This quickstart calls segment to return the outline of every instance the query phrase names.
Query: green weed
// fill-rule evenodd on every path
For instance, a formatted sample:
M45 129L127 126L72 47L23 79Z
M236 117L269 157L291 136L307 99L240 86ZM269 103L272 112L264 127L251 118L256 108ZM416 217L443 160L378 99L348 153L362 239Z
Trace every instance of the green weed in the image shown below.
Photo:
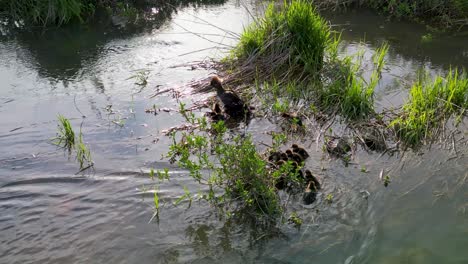
M329 40L330 32L328 24L325 21L316 11L314 5L302 0L295 0L297 1L285 2L278 8L272 3L267 8L264 17L259 20L245 29L240 38L239 43L233 51L232 56L233 60L242 66L242 71L248 71L247 75L257 75L257 79L269 79L272 75L278 77L289 75L290 76L298 75L302 72L306 72L310 76L317 76L317 72L322 68L325 51Z
M82 170L86 168L88 168L93 165L93 164L90 151L86 145L84 144L81 131L80 130L78 143L76 146L76 158L80 166L80 170Z
M75 134L71 125L70 120L61 115L58 115L58 123L59 121L57 135L53 140L54 144L55 144L68 150L69 151L75 147Z
M413 85L410 91L410 97L408 102L404 104L402 112L398 117L393 120L390 126L394 128L399 139L408 146L414 147L426 141L429 141L440 133L442 125L454 114L465 114L468 106L468 78L464 71L460 73L456 70L450 70L446 78L438 76L431 83L427 78L423 78Z
M83 141L83 136L80 129L80 132L78 138L78 142L76 142L75 133L73 129L69 120L62 115L58 115L58 129L57 136L51 141L56 145L68 150L70 155L72 150L76 150L76 159L80 166L80 171L88 168L92 166L93 164L90 151Z

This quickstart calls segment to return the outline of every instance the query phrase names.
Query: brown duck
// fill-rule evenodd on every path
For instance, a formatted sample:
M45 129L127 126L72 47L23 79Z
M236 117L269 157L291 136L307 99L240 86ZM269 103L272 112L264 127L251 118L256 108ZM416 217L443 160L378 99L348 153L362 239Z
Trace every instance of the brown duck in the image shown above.
M308 183L308 185L316 191L320 190L321 189L321 185L318 179L312 174L310 170L306 170L305 173L305 179Z
M287 149L285 153L287 154L289 160L292 160L298 162L296 163L301 163L306 159L300 155L301 154L295 153L290 149Z
M313 203L316 199L317 193L313 186L313 183L311 182L309 182L303 194L303 201L305 205L309 205Z
M215 75L211 80L210 85L216 89L217 96L223 105L224 109L224 112L228 115L233 118L241 118L246 116L250 114L249 108L239 96L233 91L228 91L223 88L222 82L220 78Z
M309 155L307 151L302 147L300 147L300 146L296 144L292 144L292 151L295 153L297 153L306 159L310 156Z
M223 120L225 119L221 109L219 105L219 103L214 103L211 110L212 110L211 112L207 112L206 115L212 119L210 120L217 121Z

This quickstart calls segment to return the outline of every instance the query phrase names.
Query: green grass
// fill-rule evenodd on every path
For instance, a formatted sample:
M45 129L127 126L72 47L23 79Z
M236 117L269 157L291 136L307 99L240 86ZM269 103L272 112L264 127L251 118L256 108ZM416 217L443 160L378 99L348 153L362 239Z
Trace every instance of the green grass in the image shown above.
M0 0L0 11L9 14L7 15L15 20L22 20L25 22L30 22L34 24L44 25L55 24L65 24L73 20L83 21L84 17L95 12L95 1L87 0L13 0L15 1L7 0Z
M255 75L266 80L273 76L278 77L287 75L294 76L298 76L302 73L306 72L308 76L315 75L320 71L323 65L323 59L330 37L330 30L328 24L317 12L312 4L302 0L297 0L290 2L285 2L280 6L276 6L272 3L267 8L264 17L259 19L244 30L237 45L232 54L232 59L239 65L243 65L241 70L248 71L244 76Z
M442 125L454 114L464 115L468 106L468 79L465 71L451 70L445 78L438 76L431 82L426 78L422 78L411 87L409 101L403 105L402 113L390 123L400 140L407 145L413 147L418 145L422 142L426 142L431 140L441 132Z
M67 150L71 154L72 150L76 150L76 159L80 166L80 171L90 167L93 165L90 152L88 147L84 144L83 140L83 136L80 130L77 143L76 140L75 133L69 120L62 115L58 115L58 129L56 137L51 140L56 145Z
M89 148L84 144L81 131L80 130L78 143L76 146L76 158L80 166L80 170L82 170L88 167L92 166L93 163L91 158L91 154Z
M71 149L75 147L75 133L73 129L69 120L63 116L62 115L58 115L58 128L57 135L53 140L54 144L55 144L68 150L71 151Z
M330 112L336 111L345 118L351 120L363 119L367 118L374 113L374 91L380 79L385 62L384 58L387 53L389 48L387 44L384 44L376 50L373 56L374 69L369 80L365 80L360 73L361 69L361 65L360 56L357 57L357 61L353 61L353 57L349 56L340 59L336 58L331 62L326 74L329 78L329 82L325 84L318 95L320 99L317 103L323 110Z
M257 152L250 136L244 137L236 136L230 140L222 139L225 137L226 127L222 121L206 126L204 121L187 118L187 120L201 125L199 132L181 132L180 140L176 140L176 133L173 134L173 143L170 147L168 155L173 161L177 160L178 166L187 169L191 177L201 184L209 186L209 191L201 197L221 208L231 206L236 209L240 208L254 214L265 216L272 216L279 213L281 209L278 196L276 192L274 178L270 176L265 162ZM180 201L190 196L185 195ZM211 159L207 153L212 153ZM211 135L206 134L208 131Z

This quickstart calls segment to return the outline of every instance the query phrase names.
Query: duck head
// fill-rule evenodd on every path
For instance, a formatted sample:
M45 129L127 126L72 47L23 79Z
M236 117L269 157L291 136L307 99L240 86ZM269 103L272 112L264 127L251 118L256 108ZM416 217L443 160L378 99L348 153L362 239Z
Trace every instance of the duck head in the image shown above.
M218 94L220 93L224 93L225 91L222 85L222 80L217 76L213 76L211 80L210 85L211 86L216 90Z

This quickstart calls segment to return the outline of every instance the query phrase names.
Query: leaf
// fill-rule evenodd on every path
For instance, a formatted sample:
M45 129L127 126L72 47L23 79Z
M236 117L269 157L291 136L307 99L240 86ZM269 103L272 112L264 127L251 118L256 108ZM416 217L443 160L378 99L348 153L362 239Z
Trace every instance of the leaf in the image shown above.
M154 203L156 210L159 210L159 198L157 193L155 191L154 194Z

